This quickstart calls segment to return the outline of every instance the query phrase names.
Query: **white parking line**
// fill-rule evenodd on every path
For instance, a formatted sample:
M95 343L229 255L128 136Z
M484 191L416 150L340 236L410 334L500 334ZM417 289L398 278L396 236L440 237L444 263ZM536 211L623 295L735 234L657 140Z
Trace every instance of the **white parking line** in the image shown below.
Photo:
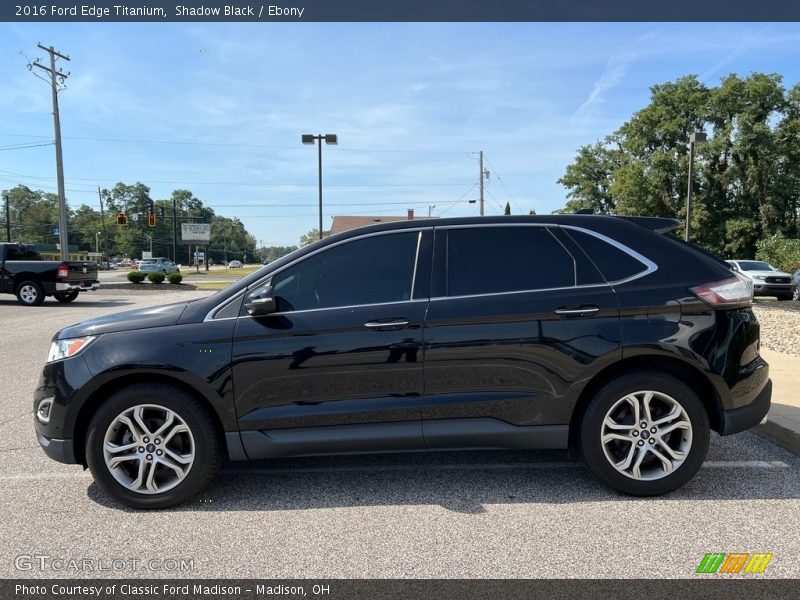
M310 467L290 468L286 467L272 468L240 468L224 469L221 474L255 474L270 475L274 474L355 473L397 471L467 471L540 470L585 469L583 462L560 462L552 461L539 463L481 464L424 465L379 465ZM780 461L706 461L701 468L722 469L785 469L790 467L787 463ZM52 473L0 475L0 481L18 481L50 479L92 478L88 470L74 473Z

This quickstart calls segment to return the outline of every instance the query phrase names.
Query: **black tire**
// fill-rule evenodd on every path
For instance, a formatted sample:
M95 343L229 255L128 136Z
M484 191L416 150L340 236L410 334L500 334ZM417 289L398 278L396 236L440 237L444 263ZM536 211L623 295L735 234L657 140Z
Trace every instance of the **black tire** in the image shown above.
M115 394L99 407L91 421L87 433L85 451L88 465L96 482L110 495L127 506L139 509L164 509L185 503L199 494L215 474L223 460L223 449L215 419L207 409L185 391L169 385L143 383L124 388ZM176 486L161 493L142 493L131 490L117 480L106 463L103 449L107 430L120 414L138 405L156 405L171 410L188 426L193 440L194 460L184 478Z
M44 302L45 298L44 290L39 282L35 280L27 280L21 282L16 288L15 293L20 304L27 306L36 306L40 305Z
M78 297L79 293L78 291L72 291L68 292L55 292L54 297L58 302L63 303L69 303L73 301Z
M796 286L793 291L792 298L792 300L796 301L800 301L800 286Z
M671 375L655 371L639 371L619 378L607 384L597 392L585 411L579 423L580 443L583 456L592 473L603 483L611 488L626 494L638 496L655 496L672 492L687 483L699 470L708 452L710 432L708 417L704 406L695 393L685 384ZM619 451L621 456L634 453L634 443L612 441L605 449L601 441L604 421L615 406L625 406L618 403L628 395L652 391L667 398L672 402L680 406L690 423L691 438L685 459L669 474L658 474L659 460L645 451L651 466L641 463L659 478L651 479L635 478L618 470L605 453ZM651 438L659 439L648 428L619 432L625 435L636 436L639 441L647 440L643 446L657 448L664 456L668 456L657 440L653 442ZM667 440L685 440L684 430L676 430L668 434ZM657 410L661 401L657 398L652 407ZM615 424L620 421L613 412ZM658 417L654 416L652 421L659 421Z
M165 278L167 275L167 274L166 270L162 270L161 272L164 276Z

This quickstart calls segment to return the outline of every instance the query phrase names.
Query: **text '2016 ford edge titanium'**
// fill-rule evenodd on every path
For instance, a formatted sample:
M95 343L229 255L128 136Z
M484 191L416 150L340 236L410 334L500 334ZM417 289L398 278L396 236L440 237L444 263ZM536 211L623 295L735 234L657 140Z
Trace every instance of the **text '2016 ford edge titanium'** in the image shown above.
M592 472L605 484L624 493L646 496L674 491L698 472L708 450L710 430L730 435L758 424L769 410L771 390L767 364L759 355L759 326L750 307L752 290L748 282L711 256L665 234L678 223L667 219L573 215L424 220L377 225L336 235L288 255L208 298L91 319L58 332L35 394L34 409L38 439L47 454L58 461L88 465L97 483L127 506L161 508L185 502L200 492L222 461L323 454L475 448L568 449L581 453Z

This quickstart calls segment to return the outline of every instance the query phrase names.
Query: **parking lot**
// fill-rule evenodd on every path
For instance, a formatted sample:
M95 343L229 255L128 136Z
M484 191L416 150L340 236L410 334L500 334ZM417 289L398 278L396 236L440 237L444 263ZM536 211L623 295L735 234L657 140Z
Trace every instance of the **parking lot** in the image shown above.
M0 518L0 577L96 577L104 564L102 576L173 577L453 578L582 577L618 578L690 578L706 552L766 552L775 554L764 577L800 577L800 459L749 432L725 439L713 436L708 462L695 479L678 492L662 498L639 499L620 496L595 482L581 463L555 452L481 452L309 458L228 465L196 503L165 512L138 512L125 509L105 496L80 467L58 464L45 457L35 441L32 422L32 394L52 336L58 328L88 317L134 308L205 296L207 292L101 290L63 306L49 299L42 307L22 308L11 295L0 298L0 397L2 401L0 448L0 501L4 509ZM67 559L67 563L24 559L37 556ZM174 571L174 564L189 565L189 573Z

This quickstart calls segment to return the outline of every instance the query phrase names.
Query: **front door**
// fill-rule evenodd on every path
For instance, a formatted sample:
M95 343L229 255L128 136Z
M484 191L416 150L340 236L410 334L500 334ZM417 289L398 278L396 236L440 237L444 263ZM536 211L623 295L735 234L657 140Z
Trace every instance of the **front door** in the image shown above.
M421 281L415 286L415 275L424 270L417 261L430 261L429 232L403 230L356 238L325 248L274 274L271 279L278 311L266 317L239 316L233 342L233 373L237 412L245 449L251 458L301 454L370 451L386 449L416 449L422 447L420 412L423 383L422 329L428 302L428 288Z

